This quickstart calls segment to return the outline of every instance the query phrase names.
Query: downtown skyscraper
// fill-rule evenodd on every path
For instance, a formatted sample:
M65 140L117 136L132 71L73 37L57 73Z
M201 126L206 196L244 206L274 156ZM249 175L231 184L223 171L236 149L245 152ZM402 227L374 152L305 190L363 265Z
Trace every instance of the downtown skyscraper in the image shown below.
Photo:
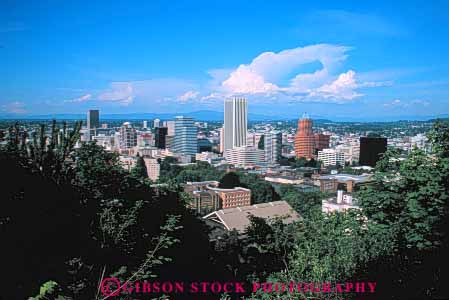
M181 116L175 117L175 132L173 146L173 151L178 154L194 156L197 152L198 145L197 140L197 128L194 123L193 118Z
M96 129L100 127L99 122L99 110L88 110L87 117L87 128L90 129Z
M224 144L223 151L237 147L246 146L247 122L247 100L244 98L234 98L225 100L224 105L224 123L223 132L224 136L223 140Z
M298 120L298 127L297 132L295 138L294 146L296 157L299 158L303 157L307 159L312 159L315 155L315 137L312 128L313 124L311 119L309 118L307 114L304 114L302 119Z

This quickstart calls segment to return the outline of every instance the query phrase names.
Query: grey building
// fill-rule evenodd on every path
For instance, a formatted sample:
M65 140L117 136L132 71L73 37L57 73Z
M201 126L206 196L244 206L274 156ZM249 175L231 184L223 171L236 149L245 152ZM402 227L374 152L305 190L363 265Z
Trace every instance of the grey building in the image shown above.
M95 129L100 127L99 120L99 110L89 110L87 114L87 128L91 129Z

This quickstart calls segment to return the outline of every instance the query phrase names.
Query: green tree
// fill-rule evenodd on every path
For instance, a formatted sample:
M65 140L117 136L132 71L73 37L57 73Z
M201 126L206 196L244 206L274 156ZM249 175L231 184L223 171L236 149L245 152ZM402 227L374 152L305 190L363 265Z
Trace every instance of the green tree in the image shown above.
M264 144L265 136L263 135L262 134L258 143L258 149L264 150L264 146L265 142Z
M241 186L240 177L234 172L228 172L230 173L226 173L220 180L219 183L219 187L222 188L226 189L230 189Z
M146 165L143 157L142 156L138 156L135 167L132 169L131 174L135 176L137 178L145 179L149 177L148 176Z

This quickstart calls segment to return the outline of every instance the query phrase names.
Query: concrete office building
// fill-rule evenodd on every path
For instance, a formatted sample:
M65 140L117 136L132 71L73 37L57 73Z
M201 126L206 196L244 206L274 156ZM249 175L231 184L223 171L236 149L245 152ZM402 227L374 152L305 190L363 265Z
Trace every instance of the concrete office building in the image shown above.
M321 161L325 167L330 166L338 166L336 165L344 166L345 164L345 155L344 153L334 149L323 149L322 151L318 151L318 161Z
M129 122L125 122L120 128L119 133L120 131L119 140L119 147L122 149L128 149L137 146L137 134L136 129L132 127L132 126Z
M153 181L157 181L160 175L160 166L156 158L144 158L144 160L147 171L148 178L152 180Z
M246 146L247 124L247 100L244 98L234 98L232 99L225 100L224 105L224 151L237 147Z
M230 149L225 150L225 158L228 163L240 167L249 167L257 165L265 164L265 154L264 150L259 149L252 147L243 146L241 147L237 147Z
M175 128L174 130L175 126L175 121L171 120L169 121L164 121L163 123L163 127L167 127L167 135L170 136L174 136Z
M280 132L266 132L268 133L264 133L264 143L265 161L268 163L277 163L281 156L282 140L282 133Z

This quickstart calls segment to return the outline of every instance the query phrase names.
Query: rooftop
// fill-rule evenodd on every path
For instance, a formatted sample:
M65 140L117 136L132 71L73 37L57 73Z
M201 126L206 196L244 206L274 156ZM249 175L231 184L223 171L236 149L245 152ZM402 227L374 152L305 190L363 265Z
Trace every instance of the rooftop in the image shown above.
M328 175L320 176L319 179L322 180L330 180L335 179L342 182L351 180L357 183L360 183L368 181L371 177L371 175L361 175L343 174L337 174L333 175Z
M224 209L213 212L203 217L205 219L212 220L223 225L228 230L236 230L241 233L245 231L246 227L251 224L249 217L252 216L260 217L268 220L278 217L284 217L283 222L286 223L291 223L300 220L299 214L285 201L276 201L272 202L264 203L241 207Z

